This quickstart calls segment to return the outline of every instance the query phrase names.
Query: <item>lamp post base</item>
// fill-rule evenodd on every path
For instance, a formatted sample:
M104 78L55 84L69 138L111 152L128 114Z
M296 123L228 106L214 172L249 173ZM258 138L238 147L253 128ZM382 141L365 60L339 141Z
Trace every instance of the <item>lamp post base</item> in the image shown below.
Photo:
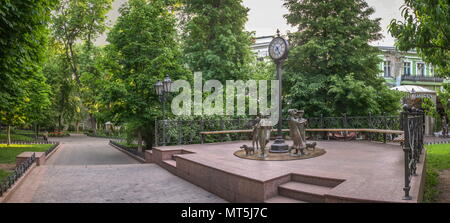
M282 137L277 137L277 138L271 146L269 152L274 153L287 153L289 150L289 146L287 145Z

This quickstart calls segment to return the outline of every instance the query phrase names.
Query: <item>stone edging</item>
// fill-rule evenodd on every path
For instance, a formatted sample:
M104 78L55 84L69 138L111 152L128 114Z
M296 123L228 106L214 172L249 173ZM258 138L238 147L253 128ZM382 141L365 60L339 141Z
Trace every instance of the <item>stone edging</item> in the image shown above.
M8 200L8 199L18 187L22 184L25 179L32 171L37 166L36 162L34 162L23 175L19 178L17 182L4 193L2 197L0 197L0 203L3 203Z
M0 203L1 203L5 202L16 189L21 185L24 180L31 172L37 165L37 161L35 161L27 170L12 187L8 189L9 190L5 192L1 198L0 196ZM61 142L52 152L45 156L45 161L46 161L56 152L62 147L62 146Z
M83 134L89 137L101 138L112 139L124 139L120 137L108 136L102 136L98 135L88 134L84 133L86 134Z
M129 156L134 159L141 163L145 163L146 161L146 160L129 152L111 143L109 143L109 145L128 155Z
M63 144L61 142L57 147L53 149L53 151L48 154L45 158L46 162L55 152L56 154L56 150L57 151L61 148Z

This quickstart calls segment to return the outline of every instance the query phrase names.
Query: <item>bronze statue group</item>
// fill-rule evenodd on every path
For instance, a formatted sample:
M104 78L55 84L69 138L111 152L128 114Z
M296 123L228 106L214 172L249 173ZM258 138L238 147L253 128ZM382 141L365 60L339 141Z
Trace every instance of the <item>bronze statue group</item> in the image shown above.
M289 116L288 122L289 126L290 137L293 142L292 146L289 147L289 155L296 156L302 156L306 154L304 150L310 149L315 150L316 142L307 143L306 140L306 133L305 133L307 121L304 117L303 119L304 112L303 110L291 109L288 110ZM246 156L255 155L255 151L260 151L258 156L262 158L267 157L266 147L270 140L270 135L272 130L272 126L266 117L259 114L254 121L252 135L252 147L245 145L241 146L240 148L245 150Z

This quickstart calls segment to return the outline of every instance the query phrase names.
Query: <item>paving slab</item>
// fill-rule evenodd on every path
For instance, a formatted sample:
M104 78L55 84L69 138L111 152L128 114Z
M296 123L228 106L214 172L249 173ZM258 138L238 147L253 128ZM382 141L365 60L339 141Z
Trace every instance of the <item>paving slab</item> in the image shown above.
M402 199L404 195L404 153L399 143L380 143L361 140L362 141L317 141L317 147L327 150L324 155L310 159L283 161L264 161L244 159L238 157L233 154L244 144L250 145L251 141L239 141L219 143L156 147L160 152L185 150L191 154L178 154L177 158L206 167L210 167L233 175L261 182L267 182L273 179L290 174L295 174L336 179L342 179L344 182L330 190L327 195L339 198L375 202L416 202L420 199L419 195L420 184L423 179L421 171L424 155L418 166L418 175L413 177L411 184L411 194L415 197L410 201L406 201ZM292 144L291 140L286 143Z
M120 151L108 145L110 139L90 137L83 135L74 135L69 137L55 138L49 139L52 141L60 141L64 145L62 149L58 150L47 162L47 165L103 165L126 164L138 164L139 162Z
M60 138L52 138L53 141L59 141L64 144L48 161L45 165L36 167L7 201L11 203L29 202L38 203L166 203L206 203L227 202L217 196L174 175L154 164L141 164L127 155L108 145L108 139L89 137L82 135L75 135L70 137Z
M184 180L173 175L167 171L154 164L131 164L127 165L107 165L73 166L66 165L54 166L47 166L38 167L34 176L27 179L23 184L12 196L8 201L12 203L19 202L46 203L156 203L221 203L226 201Z

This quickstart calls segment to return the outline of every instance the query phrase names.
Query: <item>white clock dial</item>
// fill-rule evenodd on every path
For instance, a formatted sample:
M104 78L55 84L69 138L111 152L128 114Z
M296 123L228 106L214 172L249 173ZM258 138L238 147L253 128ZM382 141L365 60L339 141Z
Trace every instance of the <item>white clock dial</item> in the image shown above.
M269 46L269 54L274 60L280 59L286 56L287 52L287 42L283 39L280 37L275 37L277 38L273 39Z

